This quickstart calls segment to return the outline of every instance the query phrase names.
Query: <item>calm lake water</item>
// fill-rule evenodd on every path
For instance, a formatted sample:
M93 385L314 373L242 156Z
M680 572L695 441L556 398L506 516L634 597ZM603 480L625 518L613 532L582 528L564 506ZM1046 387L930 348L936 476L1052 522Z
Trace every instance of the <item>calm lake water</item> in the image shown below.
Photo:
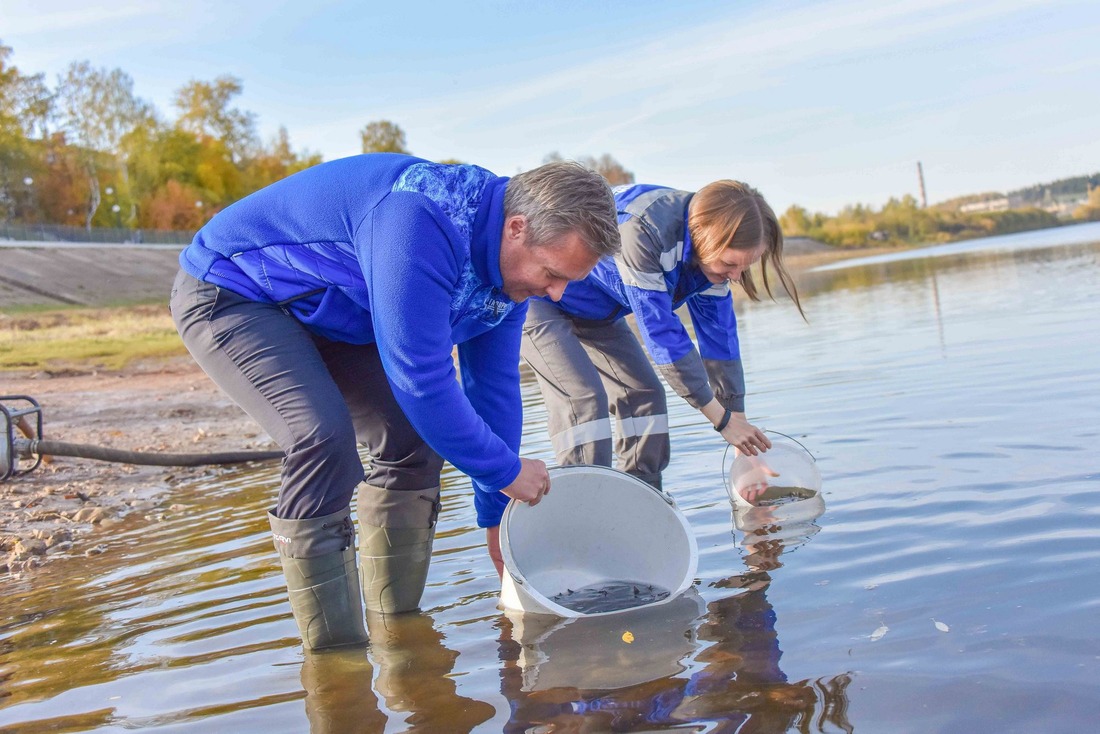
M135 517L112 529L107 554L50 564L34 581L0 580L0 732L159 730L163 732L524 731L1085 732L1100 725L1100 223L902 253L807 274L801 279L809 325L786 302L738 308L750 390L749 414L759 425L797 437L816 457L823 479L823 508L803 516L735 517L724 488L724 443L679 398L670 399L674 458L665 480L696 533L701 555L695 592L658 608L569 624L505 615L495 606L499 585L474 522L468 482L453 472L445 478L444 509L422 613L371 621L371 650L306 656L300 648L265 519L276 477L272 469L226 470L178 491L171 500L186 507L152 526ZM550 459L536 387L527 378L525 454Z

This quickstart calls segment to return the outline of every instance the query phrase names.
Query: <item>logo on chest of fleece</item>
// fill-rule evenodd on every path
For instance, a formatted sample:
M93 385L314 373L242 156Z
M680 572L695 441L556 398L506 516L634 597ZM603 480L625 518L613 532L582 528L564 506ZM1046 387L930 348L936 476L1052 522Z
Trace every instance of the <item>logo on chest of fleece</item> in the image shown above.
M485 324L496 325L517 305L497 288L483 283L477 276L471 265L467 263L460 282L453 295L451 305L454 323L467 318L475 318Z

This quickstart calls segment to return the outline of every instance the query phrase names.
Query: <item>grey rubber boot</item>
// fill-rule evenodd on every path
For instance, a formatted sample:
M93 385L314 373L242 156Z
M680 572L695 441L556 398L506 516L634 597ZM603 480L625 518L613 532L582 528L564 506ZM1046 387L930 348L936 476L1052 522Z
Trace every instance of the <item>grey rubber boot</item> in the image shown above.
M366 608L373 612L392 613L410 611L418 608L426 581L440 503L438 486L421 490L391 490L360 483L357 502L361 584Z
M355 559L354 534L349 508L327 516L302 520L285 520L268 513L275 546L279 554L288 590L290 603L305 649L312 650L367 643L368 637L365 626Z

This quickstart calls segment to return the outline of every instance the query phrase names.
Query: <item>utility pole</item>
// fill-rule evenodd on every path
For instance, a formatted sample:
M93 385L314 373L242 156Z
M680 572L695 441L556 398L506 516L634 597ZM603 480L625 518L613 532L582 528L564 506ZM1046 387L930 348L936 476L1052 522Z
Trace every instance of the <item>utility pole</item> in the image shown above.
M923 209L927 207L927 200L922 165L918 160L917 167L920 189L921 204Z

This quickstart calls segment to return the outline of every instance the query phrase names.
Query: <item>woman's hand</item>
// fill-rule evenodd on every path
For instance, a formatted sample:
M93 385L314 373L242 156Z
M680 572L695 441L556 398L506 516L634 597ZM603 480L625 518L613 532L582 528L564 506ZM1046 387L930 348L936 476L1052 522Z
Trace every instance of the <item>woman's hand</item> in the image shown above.
M731 413L729 421L721 433L722 437L740 453L756 456L760 453L764 452L771 448L772 444L762 430L750 424L747 420L744 413Z

